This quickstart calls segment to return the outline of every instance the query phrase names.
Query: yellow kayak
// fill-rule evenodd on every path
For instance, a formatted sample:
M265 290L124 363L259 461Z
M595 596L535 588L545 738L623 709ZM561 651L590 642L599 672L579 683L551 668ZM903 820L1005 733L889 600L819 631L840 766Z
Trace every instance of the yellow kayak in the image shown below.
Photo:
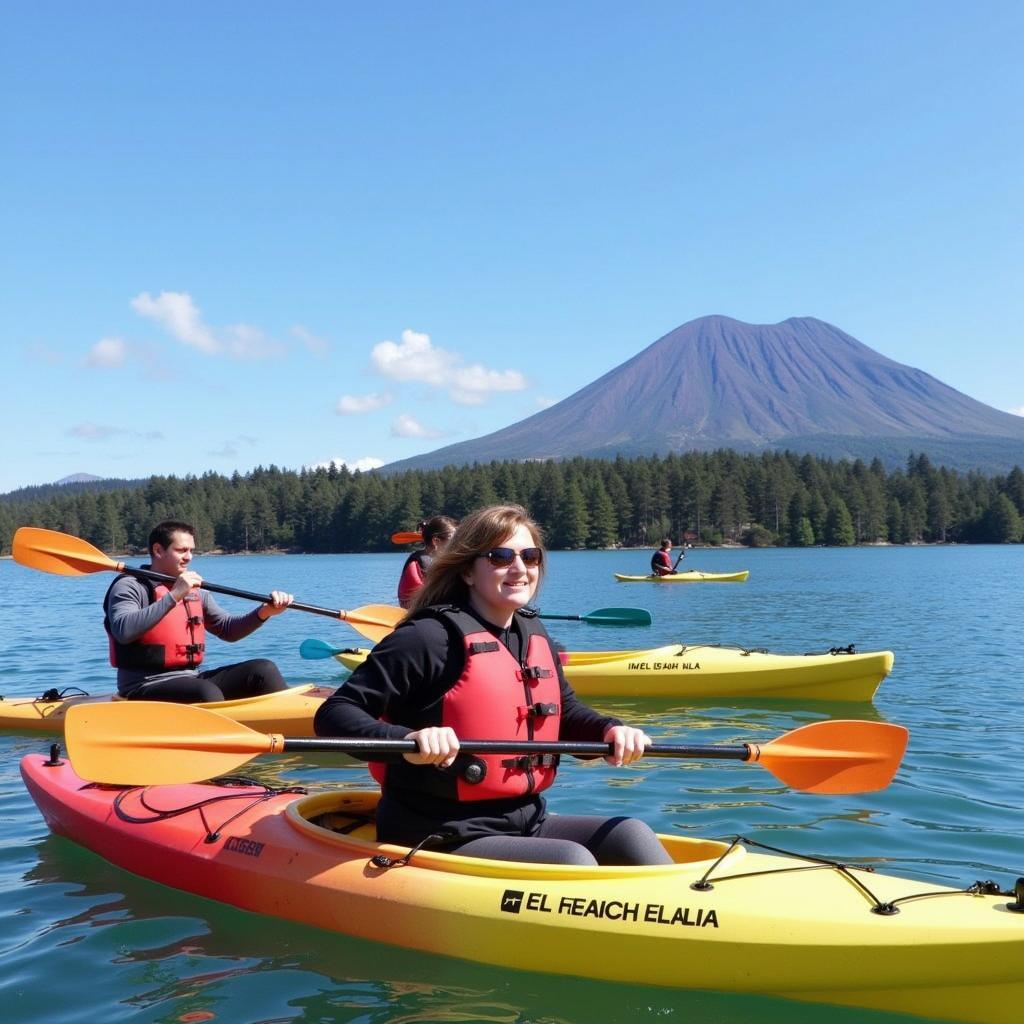
M729 647L675 644L647 650L596 652L569 652L563 655L564 673L578 695L584 698L611 697L680 698L691 699L744 698L869 701L895 664L892 651L853 653L848 649L836 649L824 654L779 654ZM350 671L365 661L369 649L359 648L338 653L335 658Z
M616 581L625 582L689 583L700 582L739 582L746 581L749 576L749 570L723 573L705 572L694 570L672 573L665 575L631 575L615 573Z
M333 687L304 684L275 693L255 697L196 705L216 712L257 730L306 737L313 736L312 719L322 701L334 691ZM50 690L35 698L28 697L0 698L0 728L59 733L63 730L65 716L69 708L79 704L106 703L123 699L113 694L91 695L82 691L72 693L70 689L61 692Z
M40 754L23 758L22 777L50 828L119 866L154 881L254 912L410 949L514 969L568 975L629 984L750 993L985 1024L1017 1024L1024 996L1024 918L1017 897L988 882L960 890L828 861L802 858L752 844L667 835L659 837L675 863L648 867L579 867L496 861L423 849L415 851L376 842L374 816L377 794L350 790L301 797L256 786L165 785L134 789L85 785L66 762L48 764ZM931 853L941 859L941 835ZM884 845L873 859L885 859Z

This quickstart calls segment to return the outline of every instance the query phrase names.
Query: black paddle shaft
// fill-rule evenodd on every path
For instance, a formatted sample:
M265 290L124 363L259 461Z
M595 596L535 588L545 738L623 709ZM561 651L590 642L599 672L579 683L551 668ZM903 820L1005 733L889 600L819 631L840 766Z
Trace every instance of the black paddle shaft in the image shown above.
M468 754L559 754L583 756L606 756L613 753L613 744L604 742L531 741L486 741L460 740L460 752ZM316 738L285 738L282 749L286 752L331 752L370 755L380 755L394 753L416 753L419 749L415 741L406 739L391 739L320 737ZM716 746L665 744L652 744L645 749L644 756L651 756L748 761L753 757L750 745Z
M266 605L272 602L270 595L264 595L224 586L209 583L204 580L200 585L202 589L217 593L255 601ZM127 574L170 584L176 582L176 577L140 568L124 566L119 568ZM336 620L345 618L340 611L294 602L289 607L296 610L322 615Z

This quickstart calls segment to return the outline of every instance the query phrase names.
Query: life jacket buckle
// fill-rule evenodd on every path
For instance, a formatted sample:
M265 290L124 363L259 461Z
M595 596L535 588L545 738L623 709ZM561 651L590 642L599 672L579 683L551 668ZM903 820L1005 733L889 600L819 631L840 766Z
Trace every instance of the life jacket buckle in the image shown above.
M551 678L553 674L552 670L537 666L529 666L519 670L516 675L520 681L528 681Z
M559 763L559 754L534 754L532 755L524 755L500 761L501 767L523 771L528 771L532 768L556 767Z
M525 705L517 707L518 716L520 720L530 718L540 718L553 716L558 714L559 710L558 704L554 703L537 702L530 705Z

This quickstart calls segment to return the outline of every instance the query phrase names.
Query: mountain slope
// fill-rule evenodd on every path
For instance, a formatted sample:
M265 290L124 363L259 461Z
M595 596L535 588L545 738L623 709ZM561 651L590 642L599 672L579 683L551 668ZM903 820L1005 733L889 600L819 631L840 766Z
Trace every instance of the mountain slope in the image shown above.
M384 472L504 459L566 458L578 455L600 457L732 448L747 451L784 447L834 457L885 455L885 461L900 463L909 451L945 451L939 462L970 468L973 448L1010 465L1024 460L1024 419L986 406L917 369L892 361L832 325L813 318L792 318L776 325L751 325L722 316L709 316L686 323L563 401L501 431L386 466Z

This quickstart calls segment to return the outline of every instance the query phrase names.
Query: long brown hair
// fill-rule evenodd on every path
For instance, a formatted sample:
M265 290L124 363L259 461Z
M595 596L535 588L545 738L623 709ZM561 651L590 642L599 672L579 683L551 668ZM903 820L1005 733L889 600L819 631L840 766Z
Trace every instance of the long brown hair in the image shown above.
M444 536L450 536L457 527L457 521L447 515L437 515L420 522L419 528L423 541L424 547L427 551L431 551L431 542L435 537Z
M463 519L442 553L436 556L426 573L424 585L414 595L409 610L410 615L420 609L431 605L446 604L466 605L469 601L469 588L463 578L477 557L504 542L520 526L525 526L531 534L536 546L543 547L543 532L520 505L495 505L474 511ZM542 560L538 585L543 577L544 565Z

